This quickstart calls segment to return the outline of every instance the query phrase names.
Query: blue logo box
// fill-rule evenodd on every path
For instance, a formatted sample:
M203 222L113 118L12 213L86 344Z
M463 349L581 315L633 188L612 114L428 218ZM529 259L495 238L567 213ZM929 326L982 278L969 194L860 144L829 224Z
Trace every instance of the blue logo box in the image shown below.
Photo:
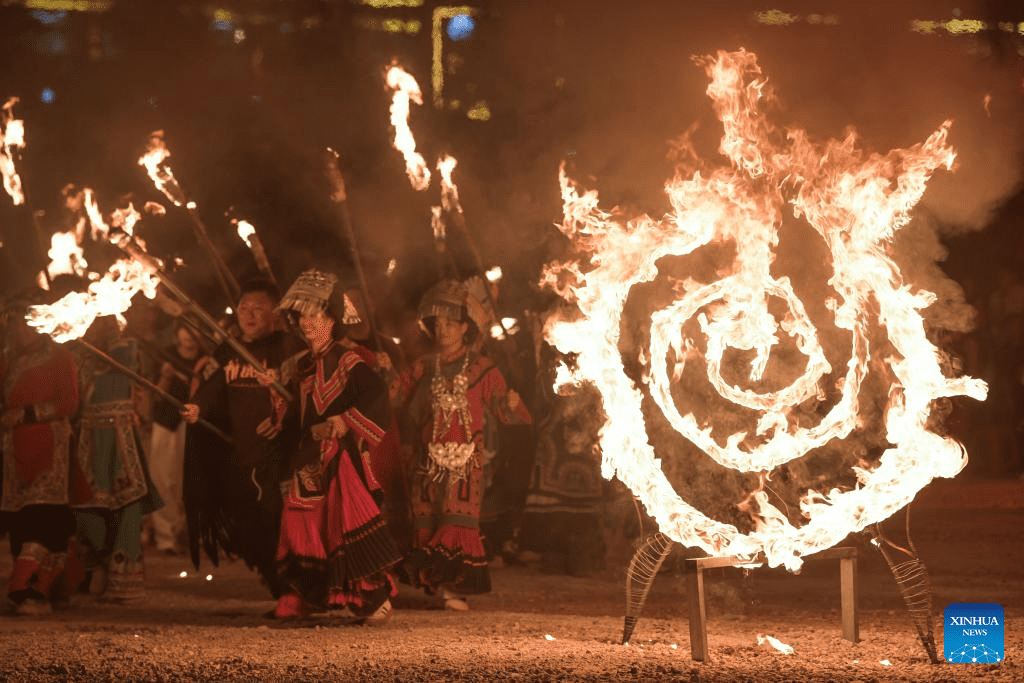
M944 614L943 631L944 636L943 655L949 663L998 663L1004 660L1004 611L1001 605L994 603L952 603L946 607Z

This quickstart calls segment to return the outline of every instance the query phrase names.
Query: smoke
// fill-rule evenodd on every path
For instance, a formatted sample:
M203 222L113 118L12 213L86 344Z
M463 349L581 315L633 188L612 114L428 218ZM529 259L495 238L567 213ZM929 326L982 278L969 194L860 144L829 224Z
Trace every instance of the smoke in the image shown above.
M996 207L1020 186L1024 135L1020 61L995 54L987 36L952 35L941 29L928 36L910 30L912 20L949 20L948 9L931 3L772 3L797 19L789 25L765 25L754 17L767 6L733 2L726 8L698 7L696 3L635 3L611 10L580 2L522 3L510 20L502 59L512 60L513 85L523 125L522 134L509 142L506 162L511 184L526 188L540 210L550 211L557 200L556 169L562 159L570 161L575 177L593 181L607 201L657 216L667 209L661 186L673 171L666 156L672 140L696 123L695 143L702 157L716 164L722 160L715 150L721 127L711 112L704 75L690 57L743 47L755 53L779 99L781 123L805 129L819 139L842 136L848 125L857 129L865 149L882 152L922 141L946 119L954 120L952 141L959 153L956 172L936 176L920 206L931 214L933 228L945 235L986 227ZM961 17L977 17L986 8L964 4Z

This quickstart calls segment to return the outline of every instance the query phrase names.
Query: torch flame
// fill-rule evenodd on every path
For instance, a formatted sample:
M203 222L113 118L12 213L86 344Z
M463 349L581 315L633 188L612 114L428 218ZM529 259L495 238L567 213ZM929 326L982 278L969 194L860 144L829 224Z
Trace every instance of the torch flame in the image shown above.
M16 97L10 97L0 109L0 155L0 174L3 178L4 188L11 197L15 205L21 205L25 203L25 198L21 180L16 169L15 160L25 146L23 121L14 117L13 109L20 99Z
M54 233L51 237L51 246L47 253L51 260L47 267L47 271L51 278L61 274L67 274L82 275L86 272L88 265L84 257L84 253L78 241L74 231Z
M256 231L253 225L244 219L235 221L237 225L237 232L240 238L244 240L248 247L252 250L253 244L252 238Z
M82 337L96 318L107 315L114 315L122 326L126 323L122 314L128 309L135 294L141 291L150 299L154 299L159 280L145 265L132 259L121 259L114 264L102 278L90 284L86 292L71 292L53 304L30 307L26 316L27 323L61 343Z
M457 164L457 160L453 157L446 154L439 159L437 163L437 168L441 176L442 204L445 211L461 211L458 189L452 179L452 173Z
M91 235L94 240L107 238L111 229L103 217L93 193L91 189L86 188L83 192L83 203L91 228Z
M416 143L409 125L410 101L422 106L423 100L421 90L415 78L395 63L386 72L386 84L393 92L390 110L390 121L395 133L393 144L394 148L403 154L406 164L406 170L412 187L419 192L429 187L431 173L422 155L416 152Z
M150 135L146 153L140 158L138 163L145 168L155 187L177 206L181 206L184 202L183 194L179 185L166 161L170 156L170 152L164 141L164 134L162 130L157 130Z
M446 237L446 224L443 218L442 210L442 206L432 206L431 209L432 214L431 219L431 224L434 238L438 242L443 242Z
M547 265L542 283L576 304L581 314L576 320L549 318L544 333L561 352L576 354L575 368L558 367L557 384L593 383L601 392L608 420L600 432L603 476L617 476L643 501L663 532L683 545L700 547L711 555L750 559L763 554L769 565L798 569L804 556L832 546L848 535L899 511L931 478L955 476L967 462L962 445L926 429L931 403L938 398L961 395L984 400L986 383L971 377L946 378L940 369L937 350L927 339L921 311L936 299L930 292L911 290L888 251L896 231L906 225L934 170L951 168L956 155L947 142L950 121L941 125L924 143L880 155L857 150L855 134L819 145L800 129L778 134L760 108L767 87L753 54L742 50L701 59L710 81L707 91L725 131L718 150L731 161L729 167L678 175L665 186L673 211L659 222L645 215L622 223L600 208L596 191L582 192L560 171L564 218L560 228L583 254L579 259ZM667 481L646 433L642 393L625 372L618 341L624 306L633 286L656 279L661 257L690 254L708 244L729 243L736 248L732 268L711 284L689 279L679 285L677 299L652 315L647 388L672 427L722 465L742 472L766 472L851 433L859 424L858 394L870 363L882 362L894 378L884 422L888 447L873 470L857 467L858 487L851 491L807 492L799 506L807 522L798 528L758 490L747 499L756 527L750 534L709 518L683 500ZM851 350L835 403L817 425L794 424L789 410L805 401L817 400L830 367L816 329L789 279L770 271L786 204L819 235L831 256L833 298L826 303L836 327L849 335ZM683 415L671 390L685 363L704 359L708 384L722 397L753 415L751 430L717 438L690 413ZM773 349L785 339L806 358L802 373L785 388L765 392L742 388L723 377L723 354L733 350L748 354L750 382L762 381ZM885 329L893 350L888 358L872 359L868 339L871 325ZM780 301L787 312L780 322L769 301ZM698 344L691 336L698 330L704 341Z

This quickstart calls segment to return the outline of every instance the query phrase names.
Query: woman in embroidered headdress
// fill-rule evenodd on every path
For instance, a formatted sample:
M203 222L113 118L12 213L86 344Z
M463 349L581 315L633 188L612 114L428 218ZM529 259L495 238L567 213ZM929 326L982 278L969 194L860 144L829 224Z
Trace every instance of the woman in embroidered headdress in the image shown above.
M70 539L75 529L74 518L70 508L69 469L71 434L70 416L77 410L79 397L76 363L71 353L27 325L24 319L29 306L44 303L41 291L17 296L3 308L6 348L0 358L0 432L3 473L0 497L0 514L6 515L13 564L7 594L8 600L18 614L38 614L50 611L51 587L67 561Z
M421 323L434 340L438 352L418 361L413 370L416 386L410 402L410 414L421 430L422 448L413 478L414 549L408 560L410 579L430 594L441 593L447 609L462 611L469 609L465 596L490 592L490 578L479 526L484 483L482 455L484 426L486 415L505 424L529 424L530 416L518 394L508 388L500 371L489 359L470 347L479 332L467 309L467 288L457 281L443 281L427 292L420 307Z
M295 618L323 610L376 623L389 618L395 586L387 570L401 559L371 490L379 489L370 466L370 451L381 443L391 419L387 386L356 351L342 343L346 326L360 322L351 301L341 293L335 276L310 269L302 274L287 292L279 306L298 326L309 348L286 363L281 372L297 397L301 426L301 444L291 459L292 481L285 499L278 552L278 573L283 593L274 614L279 618Z

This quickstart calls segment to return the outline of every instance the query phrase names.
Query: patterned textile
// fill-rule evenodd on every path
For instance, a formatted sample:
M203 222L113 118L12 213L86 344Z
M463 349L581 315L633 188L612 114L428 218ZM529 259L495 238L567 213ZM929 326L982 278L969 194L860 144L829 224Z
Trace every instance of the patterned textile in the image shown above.
M112 554L108 567L106 588L103 594L103 599L111 601L126 602L138 600L144 597L145 593L144 572L142 557L132 558L124 551L119 550Z
M418 381L410 406L410 413L419 425L422 439L418 465L413 477L414 548L408 560L410 578L413 584L433 592L444 588L463 595L490 592L490 579L479 523L483 492L483 466L481 457L486 414L505 424L529 424L530 416L522 402L512 411L507 406L508 391L503 376L489 359L470 351L446 363L439 363L436 355L417 363L413 374ZM428 447L432 441L453 444L473 444L475 452L464 474L442 473L431 459ZM459 374L464 375L469 425L463 423L458 410L448 410L445 405L436 405L432 395L438 371L441 379L462 384Z
M69 417L77 410L79 399L77 372L73 355L45 340L35 349L15 356L8 367L0 366L3 387L2 404L7 408L31 408L36 421L17 425L12 429L2 428L3 490L0 499L0 510L12 512L29 505L42 504L66 505L69 501L69 452L71 436Z
M88 358L82 362L81 383L83 394L83 406L79 423L77 452L72 467L72 478L78 494L72 504L75 509L92 508L115 510L137 501L144 500L148 512L160 506L159 499L150 483L136 423L132 381L128 376L103 365L101 361ZM115 344L107 351L112 358L133 369L138 366L138 357L134 341L126 340Z
M318 355L305 352L295 359L302 435L300 445L291 459L292 482L285 500L278 551L278 575L284 594L296 594L313 609L348 609L357 616L369 616L393 594L395 588L386 570L401 559L370 489L379 488L371 470L371 451L381 444L391 420L387 387L358 354L334 342ZM346 427L343 437L336 436L335 424L340 421Z
M602 421L600 397L595 392L582 389L570 396L554 396L538 429L539 434L533 475L527 497L519 538L520 550L542 553L545 569L575 574L585 573L603 566L604 544L599 515L604 490L598 446L598 434Z

